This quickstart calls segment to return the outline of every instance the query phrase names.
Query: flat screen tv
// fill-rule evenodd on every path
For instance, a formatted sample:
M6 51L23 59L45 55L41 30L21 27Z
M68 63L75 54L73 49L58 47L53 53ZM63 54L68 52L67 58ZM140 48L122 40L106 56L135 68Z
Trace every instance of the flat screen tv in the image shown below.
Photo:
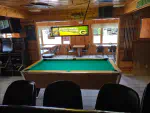
M0 33L20 33L21 31L20 19L14 18L1 18L0 16Z
M2 52L8 52L8 53L13 51L13 44L11 43L5 42L7 43L2 43Z
M2 52L12 52L13 50L13 44L11 38L1 38L2 50Z
M89 34L89 29L88 25L82 25L78 26L67 26L53 27L51 29L51 36L55 36L53 37L60 36L88 36Z

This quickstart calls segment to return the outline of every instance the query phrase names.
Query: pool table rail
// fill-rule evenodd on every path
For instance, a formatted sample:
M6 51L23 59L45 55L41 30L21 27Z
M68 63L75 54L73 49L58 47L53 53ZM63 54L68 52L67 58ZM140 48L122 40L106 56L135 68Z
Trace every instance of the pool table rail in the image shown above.
M78 70L74 70L67 72L69 71L59 70L50 70L44 71L34 70L30 70L30 68L38 63L39 63L44 60L39 60L41 61L38 61L21 71L21 73L25 80L35 81L37 89L38 88L43 88L47 87L47 85L55 81L61 80L65 80L72 81L79 85L81 89L100 89L102 85L106 84L107 83L117 83L117 85L120 81L121 75L121 71L115 64L112 60L109 60L110 64L111 63L115 70L113 71L96 71ZM57 60L56 58L55 60Z

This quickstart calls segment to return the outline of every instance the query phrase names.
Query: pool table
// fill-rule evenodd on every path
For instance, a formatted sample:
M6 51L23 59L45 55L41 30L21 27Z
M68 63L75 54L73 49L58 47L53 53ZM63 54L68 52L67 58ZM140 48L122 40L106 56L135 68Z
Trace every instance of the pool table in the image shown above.
M79 85L81 88L82 89L100 89L101 86L106 83L119 83L121 75L121 71L119 69L114 63L112 60L106 59L43 59L39 61L38 61L30 66L21 71L22 75L26 81L27 80L35 81L37 88L44 88L50 83L60 80L67 80L72 81Z

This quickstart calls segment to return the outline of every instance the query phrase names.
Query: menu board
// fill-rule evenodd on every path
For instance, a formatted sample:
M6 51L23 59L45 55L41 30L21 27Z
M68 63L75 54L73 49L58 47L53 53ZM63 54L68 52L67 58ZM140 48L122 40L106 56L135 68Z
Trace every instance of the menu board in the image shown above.
M51 32L51 36L55 36L53 37L58 36L88 36L89 34L89 30L88 25L84 25L82 26L66 26L56 27L52 27Z

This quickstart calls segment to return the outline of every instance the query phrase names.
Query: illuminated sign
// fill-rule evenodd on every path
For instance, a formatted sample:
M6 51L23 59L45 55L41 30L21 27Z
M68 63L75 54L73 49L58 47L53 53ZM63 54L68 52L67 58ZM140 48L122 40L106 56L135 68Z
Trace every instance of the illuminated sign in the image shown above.
M84 26L66 26L56 27L52 27L51 33L52 32L51 36L88 36L89 34L89 30L87 25L82 25Z

